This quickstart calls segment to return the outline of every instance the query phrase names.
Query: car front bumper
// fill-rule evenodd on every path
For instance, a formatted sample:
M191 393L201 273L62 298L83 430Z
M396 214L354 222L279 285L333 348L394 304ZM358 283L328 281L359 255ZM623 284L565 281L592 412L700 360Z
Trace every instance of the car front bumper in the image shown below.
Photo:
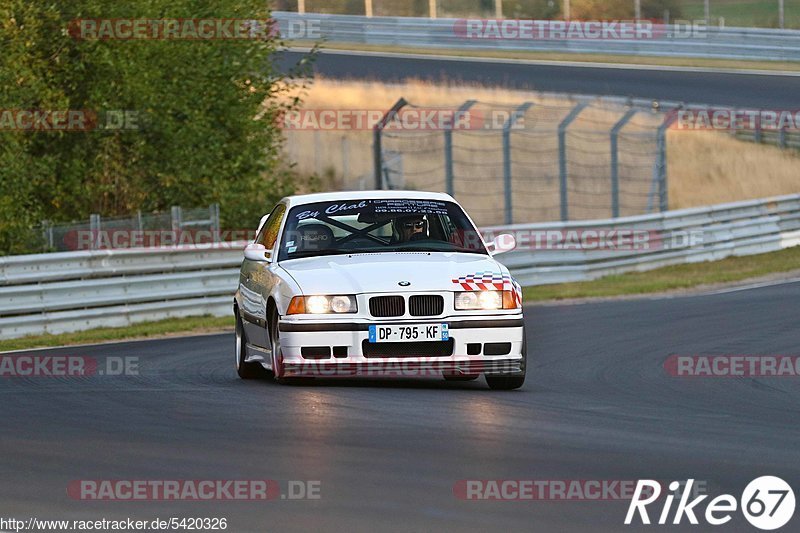
M522 314L464 320L448 318L406 321L395 320L377 321L281 321L279 325L284 376L291 377L439 377L443 374L452 375L517 375L523 372L523 326ZM404 324L448 324L450 340L446 346L438 342L416 343L369 343L369 325L400 325Z

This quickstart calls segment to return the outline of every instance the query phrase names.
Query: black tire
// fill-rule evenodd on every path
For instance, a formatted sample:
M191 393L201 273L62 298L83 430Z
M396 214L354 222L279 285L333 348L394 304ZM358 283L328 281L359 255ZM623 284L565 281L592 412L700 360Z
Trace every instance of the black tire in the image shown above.
M527 345L525 332L523 331L521 373L512 375L486 375L486 382L490 389L495 390L512 390L517 389L523 386L526 377L527 357Z
M302 378L288 378L283 376L282 363L282 359L278 353L276 357L275 351L280 351L280 336L278 326L280 319L276 309L273 307L270 314L269 327L270 348L272 360L272 375L275 382L282 385L295 385L302 384Z
M238 376L242 379L258 379L264 377L264 370L260 363L245 362L246 350L245 351L246 336L241 319L237 312L235 329L236 343L235 353L236 357L236 367Z

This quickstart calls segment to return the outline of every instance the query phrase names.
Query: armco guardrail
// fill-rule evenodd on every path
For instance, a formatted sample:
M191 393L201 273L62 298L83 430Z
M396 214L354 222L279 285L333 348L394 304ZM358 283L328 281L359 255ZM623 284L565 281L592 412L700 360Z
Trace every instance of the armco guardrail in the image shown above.
M119 327L139 322L174 317L208 315L222 316L231 312L232 295L236 289L244 242L219 244L193 248L167 248L84 251L5 257L0 259L0 338L14 338L32 334L69 332L101 327Z
M215 315L222 316L230 313L245 243L234 243L223 248L84 251L0 258L0 338L6 339L41 333L57 333L101 327L125 326L137 322L180 316ZM589 280L612 274L647 270L669 265L720 259L730 256L757 254L800 245L800 194L780 197L616 219L559 223L543 223L483 228L486 237L510 232L518 238L518 249L501 256L521 285L530 285ZM602 233L633 234L646 237L633 246L615 247L596 246ZM590 243L580 241L592 235Z
M614 219L563 223L528 224L487 228L483 230L487 236L510 232L518 238L518 249L501 257L522 286L591 280L610 275L634 271L644 271L677 264L717 260L731 256L742 256L769 252L800 245L800 194L772 198ZM623 247L596 245L611 232L627 235L629 242L634 232L646 238L637 244L634 240ZM579 242L588 237L588 246ZM611 244L618 241L612 236Z
M561 21L532 21L526 22L533 30L534 38L517 35L519 25L506 32L503 27L485 26L477 33L468 33L468 20L401 17L372 17L283 12L272 12L283 36L294 41L323 39L333 43L398 46L403 48L477 50L544 51L590 54L606 54L788 61L800 61L800 31L794 30L724 27L706 27L689 31L685 26L655 24L651 36L630 39L618 38L577 38L559 37L558 33L548 31L542 36L536 28L552 28Z

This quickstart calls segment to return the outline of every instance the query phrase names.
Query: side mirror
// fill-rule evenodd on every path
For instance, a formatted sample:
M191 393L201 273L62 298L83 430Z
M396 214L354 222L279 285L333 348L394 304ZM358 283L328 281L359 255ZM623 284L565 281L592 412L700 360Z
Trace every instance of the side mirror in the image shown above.
M261 244L254 243L247 246L244 250L244 255L245 259L258 262L269 262L270 260L267 256L267 250L265 246Z
M494 253L492 254L500 254L514 250L516 247L516 238L511 234L503 234L496 236L488 248Z

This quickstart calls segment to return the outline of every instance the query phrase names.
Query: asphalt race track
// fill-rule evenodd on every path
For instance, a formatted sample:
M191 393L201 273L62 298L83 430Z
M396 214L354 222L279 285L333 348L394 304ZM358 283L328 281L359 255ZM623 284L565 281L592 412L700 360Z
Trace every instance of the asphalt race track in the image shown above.
M694 478L705 481L712 496L728 492L738 499L747 482L762 475L779 475L795 488L800 487L799 378L680 378L668 376L662 365L669 354L798 354L800 282L723 294L526 308L531 357L528 383L518 392L491 392L484 384L431 381L318 382L305 387L280 386L268 381L239 381L234 370L232 334L48 350L34 353L90 356L102 363L106 357L139 357L139 376L0 378L0 516L62 519L228 517L228 531L504 531L675 531L674 526L624 527L627 504L621 501L466 501L455 498L452 487L463 479L614 480ZM84 479L257 479L321 481L320 500L249 502L92 502L70 499L65 492L70 481ZM731 522L714 531L755 531L738 511ZM709 531L707 524L680 530ZM798 516L784 530L797 530ZM650 512L655 521L661 507Z
M796 109L800 90L800 76L765 75L737 73L691 72L676 70L651 70L631 68L608 68L577 66L543 65L508 62L491 62L478 59L453 61L438 59L346 55L323 51L313 67L317 73L330 78L379 80L385 82L400 81L412 78L468 82L513 88L581 94L595 94L708 104L770 109ZM286 52L280 64L285 69L299 61L304 55L299 52Z

